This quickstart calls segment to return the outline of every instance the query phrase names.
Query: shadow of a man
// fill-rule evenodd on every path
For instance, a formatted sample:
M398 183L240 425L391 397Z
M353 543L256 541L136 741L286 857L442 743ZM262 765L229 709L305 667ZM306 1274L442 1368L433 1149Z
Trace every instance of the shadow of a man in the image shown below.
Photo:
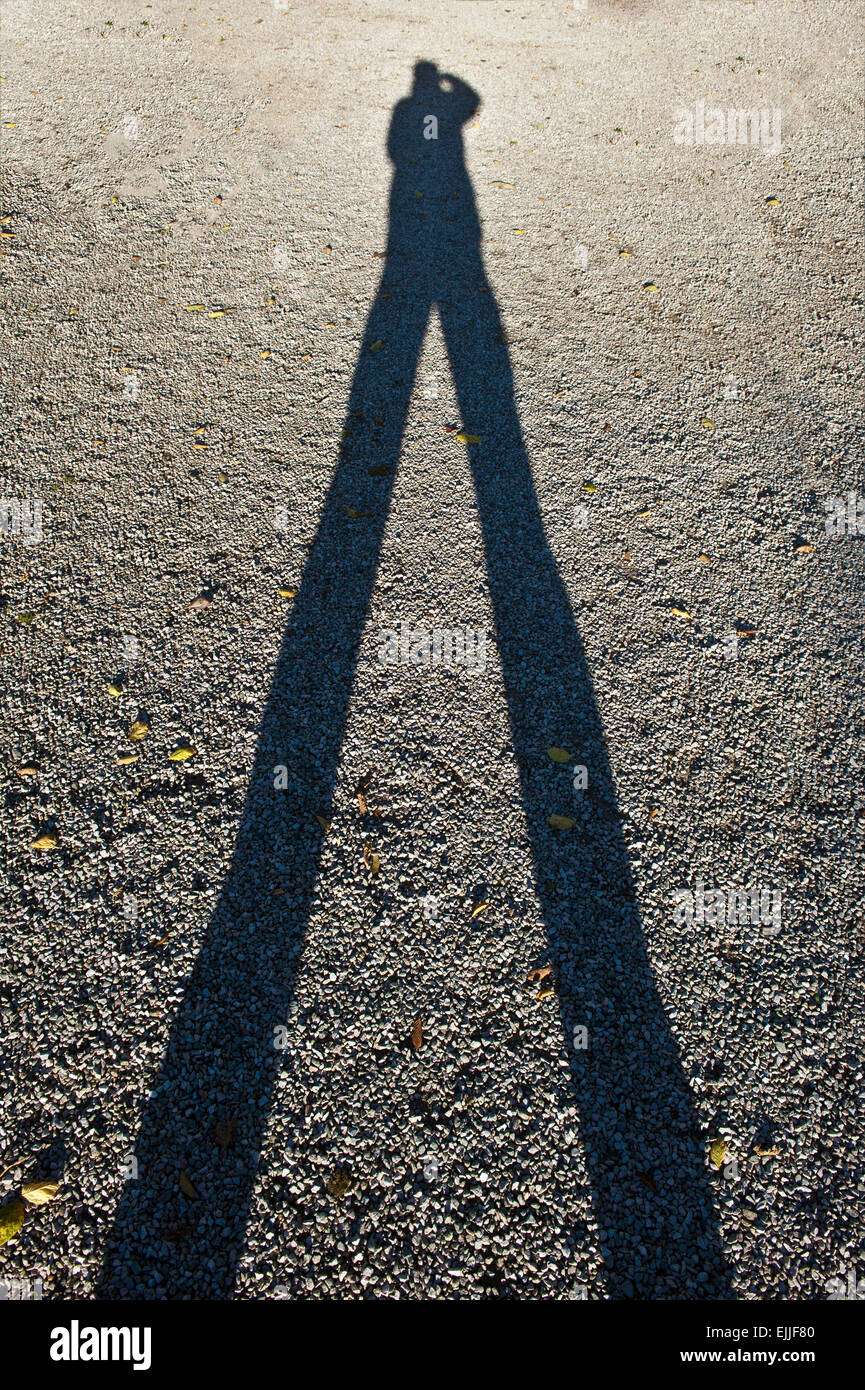
M100 1296L231 1298L279 1056L273 1046L274 1028L285 1023L321 854L312 815L328 809L337 773L353 678L373 586L418 358L433 305L440 318L464 426L482 441L469 447L511 730L568 1060L581 1118L580 1134L590 1181L607 1297L714 1298L729 1296L701 1140L688 1088L646 956L599 712L568 597L547 544L521 430L501 321L480 253L481 230L462 146L462 128L480 104L471 87L424 61L415 67L413 92L395 107L388 139L393 175L386 268L367 323L350 392L344 439L274 672L231 866L178 1014L136 1147L140 1177L127 1183L105 1253ZM194 1173L200 1193L193 1239L171 1243L164 1234L178 1203L177 1172ZM551 746L568 748L588 772L588 790L574 798L571 767L556 767L546 753ZM237 1123L231 1155L216 1150L212 1126L227 1114ZM264 887L276 859L291 878L277 899ZM576 822L569 833L550 828L550 812L565 812ZM361 526L346 521L347 505L371 512ZM369 464L389 465L388 477L372 481ZM288 786L274 790L276 766L287 768Z

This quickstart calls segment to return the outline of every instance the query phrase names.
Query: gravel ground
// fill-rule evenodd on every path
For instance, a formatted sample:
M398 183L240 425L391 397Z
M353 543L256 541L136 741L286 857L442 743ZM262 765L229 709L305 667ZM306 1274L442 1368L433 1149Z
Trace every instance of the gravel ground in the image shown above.
M4 857L0 1202L38 1178L60 1183L0 1251L0 1283L41 1280L45 1298L823 1299L865 1272L863 1229L861 604L865 523L861 458L861 4L506 4L484 0L188 5L10 1L2 6L5 428L2 557ZM712 108L766 112L756 143L700 141ZM469 659L424 663L423 632L458 633ZM761 889L756 922L736 919L729 894Z

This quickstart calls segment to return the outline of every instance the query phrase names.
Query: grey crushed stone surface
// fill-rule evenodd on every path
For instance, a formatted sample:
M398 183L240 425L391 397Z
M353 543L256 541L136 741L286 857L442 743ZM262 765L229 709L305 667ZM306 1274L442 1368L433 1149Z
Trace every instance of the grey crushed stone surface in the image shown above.
M0 1252L0 1279L42 1279L46 1297L576 1298L825 1298L829 1281L865 1267L863 1231L861 603L865 538L826 534L824 502L864 488L861 461L861 8L849 5L691 4L341 4L12 3L3 5L3 210L4 498L42 499L42 541L2 535L4 860L0 1157L0 1201L34 1175L60 1178L60 1190ZM463 416L435 314L424 339L385 525L378 479L329 500L355 370L388 244L388 123L420 57L470 83L483 102L463 133L487 276L504 323L519 419L545 536L536 591L521 556L532 522L491 480L486 531L503 593L493 597L472 471L494 466L495 427L510 407L491 379L485 427ZM495 602L523 627L528 662L548 660L544 585L555 570L572 609L598 713L576 723L554 678L534 690L530 793L515 756ZM699 101L783 109L782 150L674 145L672 110ZM403 623L487 632L485 671L382 665L380 633ZM780 890L781 931L676 922L671 895L697 884ZM283 729L329 728L328 702L346 718L328 805L310 791L333 750L310 744L281 794L268 784ZM317 654L272 685L294 600L278 596L320 566L319 625L285 650ZM355 663L339 608L379 525L383 542ZM689 1098L653 1072L653 997L628 917L629 882L651 978ZM544 750L554 743L599 770L601 794L580 796ZM526 980L552 959L593 1015ZM133 719L151 722L137 764L115 766ZM577 820L556 839L526 804ZM365 466L384 450L367 420L356 445ZM589 1026L589 1058L574 1057L567 1031ZM47 823L60 831L56 851L28 848ZM624 899L596 867L620 858ZM219 967L189 994L198 957ZM353 1186L337 1198L326 1185L344 1167ZM225 1149L212 1128L242 1116ZM484 318L465 283L459 313ZM715 1139L728 1145L724 1170L707 1158ZM198 750L190 763L166 761L182 742ZM284 1049L265 1046L276 1021L285 1025ZM556 890L540 884L533 839ZM482 434L466 447L445 425ZM356 790L371 773L365 817Z

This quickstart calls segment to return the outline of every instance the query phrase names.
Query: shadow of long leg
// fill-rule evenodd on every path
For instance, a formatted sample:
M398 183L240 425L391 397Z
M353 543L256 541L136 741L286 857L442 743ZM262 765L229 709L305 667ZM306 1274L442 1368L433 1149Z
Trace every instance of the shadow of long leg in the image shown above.
M449 286L438 304L465 428L482 436L473 450L473 472L485 544L497 642L506 686L510 724L535 864L537 888L548 934L566 1046L581 1117L581 1128L609 1296L647 1298L724 1297L728 1290L693 1104L647 960L599 712L570 603L547 545L515 404L511 369L493 293L451 294ZM575 796L571 768L555 766L545 754L550 746L564 746L588 769L589 791ZM566 833L550 829L547 818L555 811L576 818L576 828ZM479 257L471 279L476 287L485 284ZM583 1048L579 1028L587 1029L589 1047Z
M164 1062L144 1112L135 1148L140 1175L126 1184L104 1256L97 1297L119 1297L230 1298L242 1248L255 1174L280 1055L274 1046L274 1028L285 1025L320 859L321 832L313 816L327 812L335 781L359 647L376 572L393 478L372 481L368 465L397 464L408 404L429 308L425 298L392 292L387 272L369 317L351 390L346 422L349 428L292 610L268 696L243 815L227 878L172 1028ZM216 1147L214 1126L228 1118L237 1121L235 1144L225 1152ZM198 1202L182 1197L177 1183L182 1168L200 1193ZM193 1223L195 1239L168 1241L166 1230ZM278 767L286 768L287 785L277 790L274 776ZM370 517L349 518L346 507L373 512ZM277 898L271 892L275 879L286 891ZM369 348L380 339L386 346L377 353Z

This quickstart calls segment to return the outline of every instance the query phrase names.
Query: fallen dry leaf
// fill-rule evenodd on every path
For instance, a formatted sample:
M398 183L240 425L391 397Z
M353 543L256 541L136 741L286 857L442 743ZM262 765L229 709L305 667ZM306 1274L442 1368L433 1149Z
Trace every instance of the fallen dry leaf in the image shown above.
M688 611L676 606L671 605L670 612L677 616L690 621L691 619L691 615Z
M150 726L148 722L143 720L135 720L130 727L128 734L129 739L135 741L143 740L147 736L150 731Z
M570 761L571 755L564 749L556 747L547 748L548 757L553 761L557 763L565 763Z
M346 1195L352 1189L353 1181L350 1171L347 1167L337 1167L326 1180L325 1187L329 1195L337 1199Z
M35 850L48 851L57 847L59 843L59 833L55 830L48 830L31 843L30 848Z
M118 755L115 761L117 766L126 766L138 761L141 755L140 752L134 752Z
M192 745L181 745L168 755L168 760L175 762L179 762L187 760L195 756L197 751Z
M380 869L380 858L378 854L372 850L370 843L366 842L364 849L364 861L371 874L374 876L378 874Z
M722 1167L727 1153L727 1146L723 1139L716 1139L712 1144L709 1151L709 1156L710 1160L715 1167L719 1169Z
M423 1033L422 1018L419 1016L414 1019L411 1031L411 1044L415 1051L419 1051L423 1043Z
M183 1170L180 1170L179 1177L179 1186L184 1195L191 1199L196 1198L198 1194L192 1183Z
M527 983L531 983L538 982L552 973L552 965L545 965L547 966L532 969L528 972L527 979Z
M287 588L280 588L277 592L280 597L289 599L295 597L297 593L297 589Z
M314 817L326 836L329 832L331 827L330 824L322 814L315 813Z
M227 1149L232 1144L238 1121L234 1116L216 1124L214 1133L216 1142L220 1148Z
M471 914L470 920L473 920L480 915L488 910L490 906L490 901L483 901L475 907Z
M23 1224L26 1210L23 1202L19 1199L14 1199L4 1204L0 1211L0 1246L4 1245L18 1234Z
M48 1180L37 1180L21 1185L21 1196L32 1205L43 1205L51 1201L56 1195L59 1189L59 1183Z
M464 432L456 432L455 438L459 441L466 444L477 444L481 442L481 437L477 435Z
M572 829L576 822L571 818L567 816L554 813L549 816L548 823L553 829L567 830Z

